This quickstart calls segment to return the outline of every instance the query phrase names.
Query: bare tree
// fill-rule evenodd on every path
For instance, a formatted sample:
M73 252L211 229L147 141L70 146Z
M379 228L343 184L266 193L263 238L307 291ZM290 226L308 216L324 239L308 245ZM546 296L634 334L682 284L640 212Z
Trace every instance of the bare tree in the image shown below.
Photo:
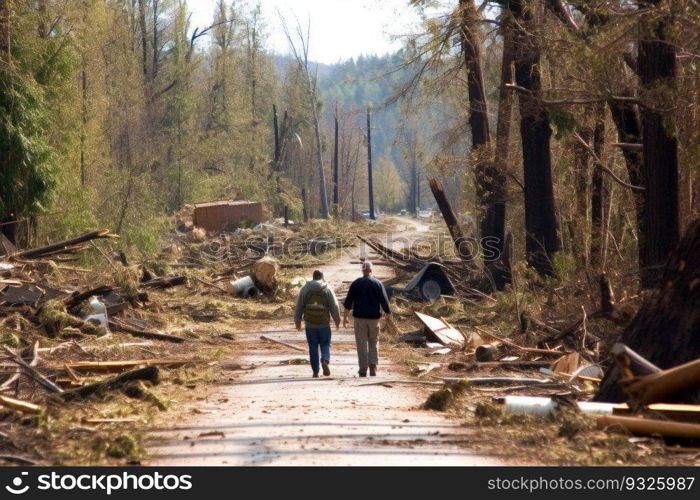
M328 201L323 160L321 135L317 104L318 104L317 93L317 74L312 77L308 59L310 36L310 29L311 25L309 20L305 32L297 19L294 32L291 32L284 17L278 12L282 23L283 29L289 45L290 50L303 75L313 119L316 139L317 156L320 184L320 214L321 218L328 219L329 215Z

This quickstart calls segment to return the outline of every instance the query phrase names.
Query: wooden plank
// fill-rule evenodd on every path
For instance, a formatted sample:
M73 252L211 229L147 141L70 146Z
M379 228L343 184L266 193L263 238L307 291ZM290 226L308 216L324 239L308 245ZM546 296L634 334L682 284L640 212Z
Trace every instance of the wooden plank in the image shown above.
M41 406L28 402L6 396L0 396L0 405L15 410L20 411L24 413L36 414L40 414L43 410Z
M581 360L580 354L576 352L571 353L564 355L553 363L551 368L554 372L562 374L570 375L576 371L579 367Z
M673 404L665 403L650 404L647 409L653 412L662 414L663 416L676 421L700 423L700 405ZM628 405L624 404L616 405L613 409L613 414L618 415L630 415L632 412Z
M671 398L697 390L700 386L700 359L663 371L630 379L623 379L619 382L630 396L629 404L635 409L650 403L667 402Z
M700 439L700 424L676 422L661 420L632 417L613 415L603 415L597 417L598 424L604 427L619 426L624 428L633 434L642 435L660 435L666 437L670 437L690 439Z
M135 417L123 417L121 418L83 418L81 422L88 424L118 423L134 423L139 421L139 418Z
M421 321L436 340L445 346L454 345L463 346L465 342L465 339L461 332L452 327L444 321L419 312L415 312L416 317Z

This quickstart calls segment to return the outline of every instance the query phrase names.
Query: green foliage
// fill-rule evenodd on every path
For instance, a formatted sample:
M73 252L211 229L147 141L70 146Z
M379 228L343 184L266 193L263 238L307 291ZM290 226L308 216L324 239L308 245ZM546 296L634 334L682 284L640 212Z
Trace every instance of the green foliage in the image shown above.
M381 157L377 163L374 180L375 195L378 208L382 211L387 212L395 212L405 207L405 185L394 163L386 157Z
M152 216L135 224L127 226L121 234L119 245L125 251L136 250L142 257L154 255L160 250L160 235L165 234L169 228L170 222L170 218L156 216Z
M553 265L556 276L561 280L566 280L571 277L574 276L577 270L577 262L574 255L560 252L553 257Z
M100 225L96 216L92 210L92 199L80 186L79 182L75 179L63 179L59 177L58 186L55 192L55 200L52 207L54 213L41 217L42 239L46 241L58 241L68 236L80 234L93 230Z
M35 82L31 76L11 68L0 72L0 150L2 154L0 173L0 216L6 220L36 215L43 211L50 199L51 193L56 184L55 177L56 170L51 148L46 139L46 130L50 123L44 92L41 86Z

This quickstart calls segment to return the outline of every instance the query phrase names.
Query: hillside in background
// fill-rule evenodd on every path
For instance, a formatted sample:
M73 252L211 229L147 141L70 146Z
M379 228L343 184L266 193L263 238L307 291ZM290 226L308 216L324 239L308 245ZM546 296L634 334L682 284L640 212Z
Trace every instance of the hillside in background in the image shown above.
M335 102L341 108L358 113L358 122L364 129L366 107L381 108L373 112L372 134L373 144L373 152L376 158L387 156L398 166L403 162L399 150L392 145L401 120L399 107L396 103L383 108L384 103L394 95L401 83L407 79L407 71L400 68L402 61L400 54L383 56L372 56L362 57L327 67L328 71L319 72L319 83L326 116L331 120Z

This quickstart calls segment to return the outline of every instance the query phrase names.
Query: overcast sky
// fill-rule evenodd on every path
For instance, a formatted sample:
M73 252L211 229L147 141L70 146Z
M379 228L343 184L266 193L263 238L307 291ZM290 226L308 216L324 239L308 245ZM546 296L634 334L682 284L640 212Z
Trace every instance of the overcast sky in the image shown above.
M271 51L278 53L288 53L288 45L281 28L281 23L277 12L278 8L289 22L294 23L295 15L304 26L310 18L311 28L310 58L315 61L329 64L361 55L376 54L380 55L398 50L401 46L401 40L392 40L392 36L398 36L413 32L418 22L417 14L407 7L408 0L261 0L262 10L267 23L268 47ZM188 0L188 4L193 11L193 26L205 26L211 23L215 0Z

